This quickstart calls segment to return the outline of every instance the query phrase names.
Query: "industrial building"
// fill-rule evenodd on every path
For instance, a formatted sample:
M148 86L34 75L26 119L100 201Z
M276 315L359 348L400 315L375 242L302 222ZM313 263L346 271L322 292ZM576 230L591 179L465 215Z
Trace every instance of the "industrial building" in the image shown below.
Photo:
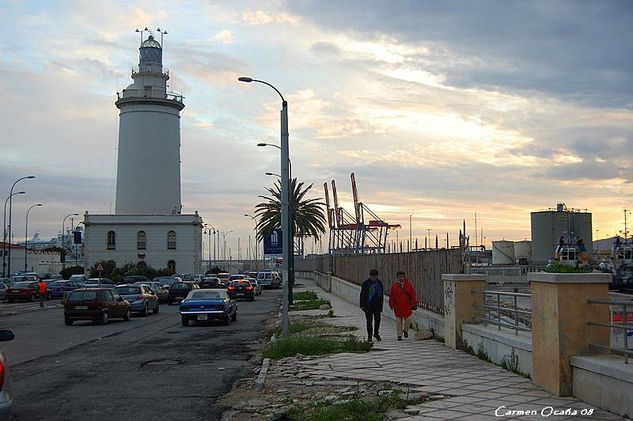
M593 256L592 231L592 214L586 210L567 208L564 203L559 203L555 209L531 212L532 262L536 264L545 264L549 261L554 258L555 250L562 238L566 245L575 245L579 238L583 242L589 256Z

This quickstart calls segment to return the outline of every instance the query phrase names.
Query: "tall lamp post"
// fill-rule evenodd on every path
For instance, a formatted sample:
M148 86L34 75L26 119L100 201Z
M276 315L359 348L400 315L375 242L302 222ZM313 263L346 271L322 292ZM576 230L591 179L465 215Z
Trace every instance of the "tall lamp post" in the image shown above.
M214 227L213 226L209 224L205 224L206 230L206 234L208 234L209 242L208 248L209 271L211 268L211 237L213 233L213 245L214 257L215 255L215 235L216 231Z
M14 182L10 190L9 201L9 211L8 226L8 230L9 242L11 242L11 236L12 214L12 202L13 190L15 186L19 181L27 179L32 179L36 177L32 175L28 175L30 176L25 176L18 179ZM11 246L8 249L8 268L7 272L10 277L11 251ZM5 238L5 248L6 246L6 236Z
M254 234L255 232L255 236L254 240L255 244L254 251L252 256L254 259L256 263L258 259L257 243L258 245L257 234L257 220L256 222L255 219L257 217L249 214L244 214L245 217L249 217L251 220L255 221ZM250 249L250 240L249 242L249 251Z
M4 209L3 243L3 277L10 276L10 271L8 274L4 272L7 267L6 257L7 253L6 248L7 250L7 242L6 211L7 203L11 200L12 196L27 193L24 191L18 191L20 192L11 193L7 199L5 200ZM10 250L10 245L8 249ZM9 235L10 237L10 232Z
M28 238L28 226L29 214L31 210L35 207L39 207L43 206L43 205L39 203L33 205L29 207L26 213L25 234L25 243L24 264L24 270L26 273L27 269L27 260Z
M283 261L282 266L283 286L282 309L282 336L287 335L289 330L289 320L288 315L290 283L292 267L290 261L292 257L291 249L292 245L287 240L292 238L290 232L292 225L289 198L289 189L290 185L289 170L289 144L288 121L288 103L278 89L268 82L247 77L239 77L238 81L247 83L254 82L260 83L269 86L278 94L282 101L282 108L280 113L281 125L280 141L281 160L280 164L281 170L281 224L282 232L285 237L282 246Z
M77 216L80 214L76 213L71 213L64 217L62 224L61 243L62 252L63 256L62 269L65 269L66 254L65 241L65 223L66 219L72 216Z

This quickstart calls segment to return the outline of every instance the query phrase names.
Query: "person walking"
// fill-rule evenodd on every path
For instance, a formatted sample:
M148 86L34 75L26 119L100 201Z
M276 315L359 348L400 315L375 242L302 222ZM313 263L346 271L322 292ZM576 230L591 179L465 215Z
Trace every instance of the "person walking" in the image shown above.
M402 337L408 338L408 330L411 324L412 310L416 309L418 304L416 294L413 286L409 280L407 280L403 271L397 271L397 281L391 286L389 297L389 306L394 312L396 318L397 340L402 341Z
M375 269L370 270L369 279L365 280L362 284L360 296L360 307L365 312L368 342L372 342L372 336L378 341L382 340L379 334L380 321L381 319L381 313L383 306L383 301L384 291L382 282L378 278L378 271Z
M37 285L37 289L39 298L40 307L44 307L44 303L43 303L47 293L47 284L41 280L40 280Z

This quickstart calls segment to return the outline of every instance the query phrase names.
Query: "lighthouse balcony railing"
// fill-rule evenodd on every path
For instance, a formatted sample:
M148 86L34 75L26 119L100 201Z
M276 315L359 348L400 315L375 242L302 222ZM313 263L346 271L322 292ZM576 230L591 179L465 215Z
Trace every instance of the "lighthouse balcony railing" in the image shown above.
M148 91L144 89L124 89L123 92L117 92L117 101L126 98L136 98L141 97L158 98L162 97L164 99L177 101L182 103L184 98L182 94L170 91L165 92L161 92L161 96L157 95L157 91L154 90Z
M136 66L132 68L132 75L138 74L141 73L154 73L153 71L151 72L143 71L138 67L140 66ZM169 69L164 67L162 67L162 69L160 71L162 74L169 77ZM161 67L157 65L156 67Z

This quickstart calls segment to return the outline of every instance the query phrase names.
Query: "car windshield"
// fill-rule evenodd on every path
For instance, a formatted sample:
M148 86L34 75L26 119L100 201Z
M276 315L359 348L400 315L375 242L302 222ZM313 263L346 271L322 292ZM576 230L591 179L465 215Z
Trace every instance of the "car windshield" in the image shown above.
M84 282L84 284L98 284L99 282L99 280L93 279L89 279Z
M67 300L70 301L95 301L97 298L97 291L74 291L69 295Z
M188 289L188 285L183 283L176 283L172 285L171 289Z
M140 294L141 292L141 288L139 287L131 286L127 286L125 287L119 287L115 288L117 292L121 295L125 295Z
M13 284L12 286L18 288L23 288L32 287L34 286L33 282L29 282L26 281L22 282L18 282Z
M50 287L60 287L64 285L66 281L54 281L47 285Z
M214 291L203 291L197 290L199 291L193 291L188 298L193 299L222 299L226 298L226 294L225 292L220 290Z

